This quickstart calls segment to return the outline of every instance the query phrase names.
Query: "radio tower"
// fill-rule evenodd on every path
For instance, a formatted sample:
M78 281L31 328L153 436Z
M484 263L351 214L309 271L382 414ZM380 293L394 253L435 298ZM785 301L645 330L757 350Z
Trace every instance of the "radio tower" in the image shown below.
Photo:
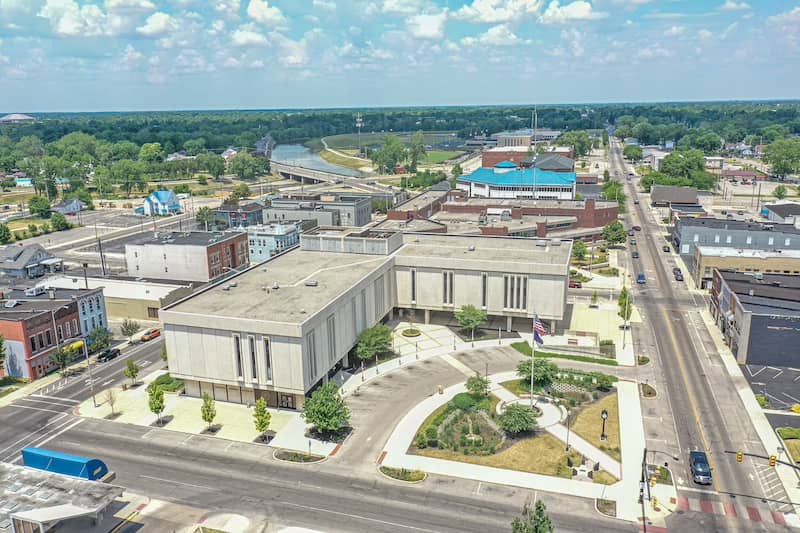
M359 157L362 156L361 151L361 143L360 139L361 129L363 125L363 122L361 113L360 112L356 114L356 120L355 124L357 128L358 134L358 153Z

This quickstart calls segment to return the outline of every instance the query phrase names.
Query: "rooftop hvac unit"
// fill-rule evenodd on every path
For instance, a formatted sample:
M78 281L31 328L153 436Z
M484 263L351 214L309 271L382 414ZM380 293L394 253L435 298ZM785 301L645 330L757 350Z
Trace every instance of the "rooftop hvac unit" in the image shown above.
M469 251L475 251L475 247L474 245L470 245L468 248Z
M561 246L562 244L562 242L557 240L551 241L551 246Z
M310 287L317 287L319 284L317 280L309 280L305 282L305 286Z
M543 240L539 240L536 242L536 246L541 247L546 247L547 245L547 241Z
M231 282L229 285L230 288L236 288L238 286L237 282Z
M275 281L272 286L273 291L274 290L278 290L280 287L279 288L279 283L276 281Z
M38 287L34 287L26 289L25 290L25 296L27 296L34 297L45 293L45 287L39 286Z
M4 308L11 308L15 307L18 303L18 301L13 299L9 300L7 300L4 304Z

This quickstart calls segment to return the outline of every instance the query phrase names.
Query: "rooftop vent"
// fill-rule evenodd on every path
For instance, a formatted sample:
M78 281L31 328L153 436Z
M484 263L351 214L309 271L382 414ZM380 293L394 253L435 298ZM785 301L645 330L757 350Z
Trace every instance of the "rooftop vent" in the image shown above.
M25 296L29 296L34 297L45 293L45 288L40 286L38 287L34 287L26 289L25 290Z
M308 280L305 282L305 286L310 287L317 287L319 284L317 280Z
M474 245L470 245L468 248L469 251L475 251L475 247Z
M273 291L274 290L278 290L280 287L278 282L276 281L275 281L272 286Z
M547 242L546 240L539 240L536 242L536 246L541 247L546 247L548 243Z
M11 308L15 307L18 303L18 301L13 299L9 300L7 300L4 304L4 308Z
M229 285L230 288L234 288L238 286L238 283L236 282L231 282Z
M754 297L754 291L753 289L749 289L748 294L748 295L752 297L753 295Z

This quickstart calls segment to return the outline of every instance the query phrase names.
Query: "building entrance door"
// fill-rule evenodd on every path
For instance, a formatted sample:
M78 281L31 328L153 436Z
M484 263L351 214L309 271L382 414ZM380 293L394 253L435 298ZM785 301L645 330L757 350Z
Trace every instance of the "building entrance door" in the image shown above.
M291 409L295 409L295 400L293 395L285 394L279 394L278 403L279 401L279 407Z

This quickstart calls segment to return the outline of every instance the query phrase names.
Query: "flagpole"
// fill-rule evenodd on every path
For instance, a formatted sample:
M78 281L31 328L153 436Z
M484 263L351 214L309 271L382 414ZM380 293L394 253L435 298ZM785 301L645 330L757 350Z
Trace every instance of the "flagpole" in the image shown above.
M535 356L536 338L535 325L536 313L534 313L534 318L532 322L532 332L531 347L532 351L531 360L530 388L530 406L532 410L534 407L534 372Z

